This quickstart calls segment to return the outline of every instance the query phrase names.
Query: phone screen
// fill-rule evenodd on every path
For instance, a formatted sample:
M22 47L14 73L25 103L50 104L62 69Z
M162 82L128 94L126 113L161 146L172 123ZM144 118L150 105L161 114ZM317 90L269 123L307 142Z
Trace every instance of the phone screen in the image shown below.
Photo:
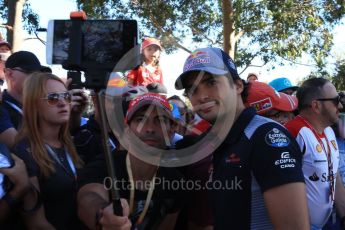
M97 63L102 64L108 64L115 63L119 60L132 48L137 45L138 35L137 22L134 20L87 20L82 23L81 29L83 42L82 47L82 62L84 65ZM63 64L63 62L67 60L70 41L69 36L72 26L72 20L54 20L49 22L48 26L47 49L47 64Z

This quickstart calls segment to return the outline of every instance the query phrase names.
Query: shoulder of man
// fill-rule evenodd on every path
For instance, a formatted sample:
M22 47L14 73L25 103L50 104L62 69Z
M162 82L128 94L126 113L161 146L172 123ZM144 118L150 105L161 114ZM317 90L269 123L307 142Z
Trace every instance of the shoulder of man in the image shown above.
M297 143L295 138L285 127L278 123L270 119L257 115L252 119L252 120L244 131L247 137L254 145L254 150L258 145L262 146L259 148L266 148L267 151L273 151L280 152L283 150L293 151L292 155L300 156L300 151ZM257 149L254 151L266 151L263 149Z
M305 127L305 124L299 119L296 118L290 121L285 124L285 128L290 132L292 136L296 138L298 135L301 129L301 128Z
M304 179L302 169L302 153L295 138L290 134L286 128L278 123L266 118L257 116L251 121L258 124L252 124L257 128L253 131L249 130L245 131L247 136L253 134L248 138L252 144L251 159L251 166L255 177L262 191L265 191L269 189L283 184L295 182L304 182Z

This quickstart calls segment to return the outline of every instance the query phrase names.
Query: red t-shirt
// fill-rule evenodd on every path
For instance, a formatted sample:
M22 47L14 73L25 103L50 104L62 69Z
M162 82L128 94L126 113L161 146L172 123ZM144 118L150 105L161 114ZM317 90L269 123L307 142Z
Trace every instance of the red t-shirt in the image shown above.
M138 85L142 85L146 86L151 83L158 83L163 84L163 77L162 72L160 68L156 68L154 72L151 72L150 70L143 66L139 66L139 67L132 70L127 74L127 78L128 80L132 80L134 86Z

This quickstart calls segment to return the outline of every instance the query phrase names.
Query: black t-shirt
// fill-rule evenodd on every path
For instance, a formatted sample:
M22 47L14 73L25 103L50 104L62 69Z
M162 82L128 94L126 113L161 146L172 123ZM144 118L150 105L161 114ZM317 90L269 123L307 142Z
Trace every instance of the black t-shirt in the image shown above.
M135 190L134 197L134 210L130 217L132 224L132 229L154 229L163 219L167 214L174 213L180 210L184 202L184 194L181 188L178 187L178 183L181 183L182 177L180 173L175 168L169 168L159 167L156 176L156 183L148 211L142 223L138 225L135 224L144 206L147 195L147 191ZM80 172L78 178L79 187L89 183L99 183L108 186L110 181L107 177L106 164L103 156L98 156L90 163L83 168ZM130 194L130 184L128 179L128 175L126 167L126 159L127 151L118 151L115 155L114 159L115 169L117 180L117 185L121 198L126 198L129 202ZM174 180L175 187L171 186Z
M37 164L31 154L29 144L25 141L21 141L14 149L15 154L25 162L29 176L30 177L37 177L39 183L41 196L45 211L45 215L48 221L57 229L82 229L81 225L77 217L77 207L76 200L77 184L71 168L67 169L66 167L70 167L68 163L63 167L53 158L55 169L56 171L48 178L43 177ZM65 171L69 169L69 172Z

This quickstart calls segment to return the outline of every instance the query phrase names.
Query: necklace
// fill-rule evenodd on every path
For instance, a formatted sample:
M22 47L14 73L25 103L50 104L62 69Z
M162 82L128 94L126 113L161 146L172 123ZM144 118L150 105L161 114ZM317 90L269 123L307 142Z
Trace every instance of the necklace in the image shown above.
M134 206L135 184L133 177L130 160L129 158L129 154L127 154L126 159L126 165L129 179L130 185L130 194L129 211L130 215L134 210L133 211ZM150 202L152 198L153 192L155 187L156 171L150 183L150 186L145 203L144 208L136 222L137 225L141 224L148 210Z

